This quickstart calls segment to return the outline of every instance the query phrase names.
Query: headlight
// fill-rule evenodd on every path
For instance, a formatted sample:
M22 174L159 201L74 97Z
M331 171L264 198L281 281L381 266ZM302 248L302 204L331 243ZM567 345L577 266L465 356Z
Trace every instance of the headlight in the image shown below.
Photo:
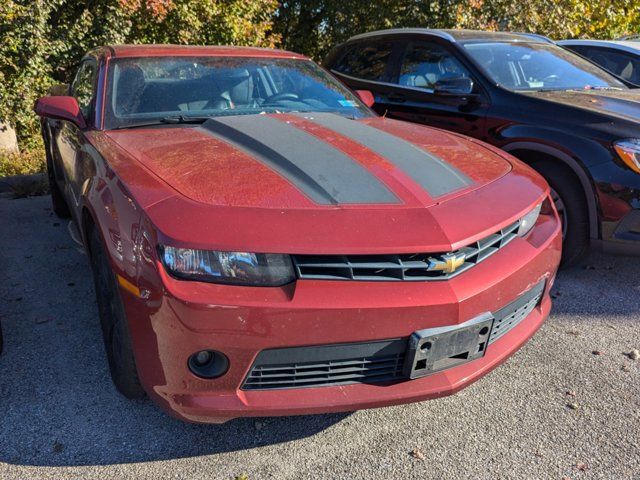
M627 166L629 166L634 172L640 173L640 139L626 139L614 143L614 149Z
M535 224L539 216L541 209L543 203L536 205L536 207L526 214L520 219L520 225L517 232L518 236L523 237L529 233Z
M295 273L290 256L278 254L261 254L242 252L228 252L188 249L167 246L160 246L160 253L163 264L171 275L178 278L207 282L240 285L271 286L279 286L289 283L295 279Z

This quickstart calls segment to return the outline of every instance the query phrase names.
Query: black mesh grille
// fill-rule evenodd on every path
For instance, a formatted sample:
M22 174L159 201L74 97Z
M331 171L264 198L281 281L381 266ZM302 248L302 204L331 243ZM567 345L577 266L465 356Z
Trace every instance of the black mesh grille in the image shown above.
M265 350L260 353L244 383L243 389L270 389L335 385L354 383L372 383L393 381L402 378L402 371L406 346L406 339L395 339L376 342L328 345Z
M458 255L465 254L465 262L452 273L448 273L441 271L429 270L433 260L441 260L441 254L428 253L375 255L294 255L293 259L299 279L378 281L416 281L445 280L460 274L495 253L511 241L516 238L519 220L495 233L472 244L451 253Z
M494 321L490 337L488 343L491 344L516 326L529 315L538 304L543 294L545 282L542 282L535 287L521 296L519 299L500 310L494 314Z

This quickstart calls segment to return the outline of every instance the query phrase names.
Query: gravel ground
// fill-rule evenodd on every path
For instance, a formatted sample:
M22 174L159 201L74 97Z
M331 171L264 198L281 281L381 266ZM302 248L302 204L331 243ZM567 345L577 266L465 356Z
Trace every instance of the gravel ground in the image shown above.
M536 336L505 365L453 397L416 404L339 415L237 420L218 426L184 424L165 415L149 401L130 402L119 396L110 383L101 341L89 268L86 259L68 236L67 223L52 216L47 197L20 200L0 199L0 315L5 335L5 350L0 359L0 479L72 478L162 478L231 479L246 474L249 479L368 478L580 479L585 478L640 479L640 361L627 358L623 353L640 347L640 259L592 255L585 267L562 273L558 280L553 315Z

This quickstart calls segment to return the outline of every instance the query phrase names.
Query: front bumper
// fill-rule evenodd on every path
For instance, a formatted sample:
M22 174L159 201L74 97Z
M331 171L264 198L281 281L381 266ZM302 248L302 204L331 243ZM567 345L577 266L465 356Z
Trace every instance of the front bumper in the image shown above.
M603 239L600 243L601 250L609 253L613 253L640 256L640 208L626 211L617 221L602 221L602 235Z
M488 259L453 279L439 282L353 282L304 280L279 288L232 287L174 280L158 269L160 286L151 290L163 293L145 300L128 296L125 300L140 378L150 396L173 415L192 422L219 422L241 416L268 416L348 411L425 400L455 393L499 365L531 337L549 314L551 303L549 293L560 258L561 239L557 219L548 216L546 221L536 226L527 239L518 238ZM541 299L522 321L488 346L483 357L421 378L383 383L360 383L265 390L241 388L258 355L264 350L315 345L325 345L405 339L418 330L461 324L486 312L497 312L541 282L545 284ZM192 375L187 366L187 358L203 348L222 351L231 360L228 372L218 379L204 380Z

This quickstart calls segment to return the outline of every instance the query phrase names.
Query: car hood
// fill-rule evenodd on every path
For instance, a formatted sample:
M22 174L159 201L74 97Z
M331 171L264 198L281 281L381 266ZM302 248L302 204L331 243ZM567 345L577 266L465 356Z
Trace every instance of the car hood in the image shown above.
M380 118L352 120L333 114L226 116L209 120L200 126L184 125L111 131L107 134L121 147L183 196L206 205L273 208L356 208L366 206L429 206L477 189L505 175L512 168L508 161L477 143L437 130Z
M528 167L502 151L481 142L431 128L380 118L350 120L332 115L315 115L225 116L222 122L211 121L195 126L184 125L99 132L92 136L93 144L122 181L124 186L145 212L154 227L157 243L196 248L241 251L331 254L450 251L495 233L513 222L542 200L549 189L543 179Z
M640 120L640 90L577 90L574 91L527 92L526 95L536 98L572 107L576 107L594 113L604 115L617 119L626 120L637 122Z

